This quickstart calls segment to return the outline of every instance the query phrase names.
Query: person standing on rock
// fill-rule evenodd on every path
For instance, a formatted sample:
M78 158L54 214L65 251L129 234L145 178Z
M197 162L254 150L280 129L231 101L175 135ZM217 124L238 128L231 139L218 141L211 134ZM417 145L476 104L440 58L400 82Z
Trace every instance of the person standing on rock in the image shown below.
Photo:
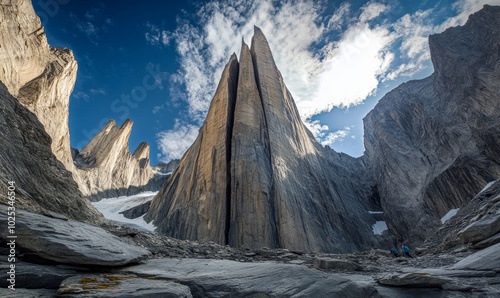
M394 247L390 249L390 254L391 252L394 256L395 257L399 257L399 251L395 248L397 247Z
M402 247L402 249L403 253L406 258L412 258L414 257L410 255L410 251L409 247L405 245L405 246Z

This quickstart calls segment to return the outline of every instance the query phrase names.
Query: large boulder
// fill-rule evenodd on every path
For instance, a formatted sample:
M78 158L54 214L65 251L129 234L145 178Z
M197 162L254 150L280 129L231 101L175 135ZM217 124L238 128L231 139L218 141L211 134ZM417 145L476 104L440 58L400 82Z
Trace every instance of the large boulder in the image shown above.
M353 282L345 278L298 265L281 264L272 262L242 263L233 261L223 260L176 259L149 260L143 264L121 269L122 272L127 272L142 276L147 276L155 278L173 280L189 286L194 297L334 297L379 297L375 288L366 284Z
M23 253L23 258L33 260L43 260L66 264L86 266L120 266L128 264L137 263L150 255L149 251L123 242L117 237L101 228L80 222L49 217L25 211L17 210L16 217L15 238L16 248ZM8 238L7 229L3 229L0 233L0 238L7 242ZM7 218L7 208L3 205L0 209L0 214L3 218Z
M500 243L494 245L482 250L475 253L467 257L455 264L452 268L455 269L472 270L493 271L500 272Z

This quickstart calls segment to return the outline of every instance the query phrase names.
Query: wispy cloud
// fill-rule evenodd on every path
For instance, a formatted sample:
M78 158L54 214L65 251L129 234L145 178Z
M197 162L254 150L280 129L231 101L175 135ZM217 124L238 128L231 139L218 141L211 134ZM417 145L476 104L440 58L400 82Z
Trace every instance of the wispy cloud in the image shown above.
M199 127L193 125L187 124L183 124L177 118L173 129L166 131L161 132L157 134L157 143L161 153L157 156L161 160L168 161L172 159L180 159L185 152L193 143L198 135Z
M70 17L76 28L88 38L94 45L98 45L99 35L101 31L107 31L113 22L110 18L103 19L103 13L105 10L105 5L101 2L99 5L88 10L83 13L83 16L80 17L73 13L70 14Z
M350 127L346 127L346 128L328 133L322 140L321 143L324 146L330 146L334 143L337 142L342 141L347 137L350 135L350 131L351 129Z
M180 71L172 76L173 90L178 90L178 83L185 88L184 98L188 105L190 118L185 123L191 123L194 119L199 126L204 119L224 65L233 52L239 53L241 38L250 42L254 25L259 26L267 36L276 62L296 102L302 118L308 127L322 143L331 143L342 139L349 130L332 131L325 125L317 121L311 121L311 117L330 110L335 107L348 107L362 103L367 97L376 94L381 82L412 75L430 66L430 57L427 42L428 35L442 31L448 26L464 24L469 14L479 10L485 2L499 1L459 0L454 7L456 14L445 18L434 17L433 8L405 15L385 1L370 1L354 12L350 3L344 2L330 15L324 15L321 1L301 0L280 3L270 0L237 0L229 4L212 1L202 6L196 16L197 23L180 19L178 29L167 34L174 42L179 55ZM161 30L152 26L150 32L155 32L153 42L161 43Z
M171 34L166 30L162 30L157 26L147 22L146 25L147 31L145 34L145 38L146 40L149 44L157 46L162 45L167 46L169 45L172 38Z
M93 88L89 90L92 95L106 95L107 93L105 89L103 88Z
M88 101L90 97L87 93L84 92L79 90L80 91L73 92L72 97L76 99L81 100Z

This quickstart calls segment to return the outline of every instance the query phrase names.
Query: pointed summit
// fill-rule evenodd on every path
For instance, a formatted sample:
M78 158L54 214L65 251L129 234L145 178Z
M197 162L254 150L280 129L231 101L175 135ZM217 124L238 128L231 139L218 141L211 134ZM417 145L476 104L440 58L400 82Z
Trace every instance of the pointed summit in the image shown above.
M365 248L376 242L371 229L368 198L372 194L369 185L353 185L351 181L365 181L362 163L354 159L343 161L332 151L328 151L315 141L302 122L294 102L275 64L268 42L260 29L256 26L251 49L242 41L239 68L234 53L225 69L211 105L205 122L196 141L183 157L172 176L152 202L145 219L154 221L158 232L177 238L216 242L241 247L257 248L266 247L282 247L307 251L346 251ZM360 178L349 169L354 165L362 169ZM349 221L343 220L348 209L352 217ZM350 165L339 165L346 162Z
M89 191L91 196L96 197L122 195L131 186L145 186L154 175L150 165L149 154L150 146L146 143L140 143L135 151L133 155L129 152L129 138L133 127L133 123L129 118L119 127L117 127L115 120L110 120L103 128L82 150L75 158L75 164L78 170L77 174L85 184L89 186Z
M150 209L155 211L146 214L145 219L149 221L154 220L158 232L182 239L197 239L201 241L213 241L226 244L228 196L230 181L229 173L231 152L230 150L234 108L238 78L238 62L235 54L233 54L226 65L222 74L221 79L214 96L205 121L196 140L184 155L177 168L158 194L157 199L152 202Z
M133 155L137 160L145 159L149 160L150 146L145 142L141 142L143 143L140 143L134 152Z

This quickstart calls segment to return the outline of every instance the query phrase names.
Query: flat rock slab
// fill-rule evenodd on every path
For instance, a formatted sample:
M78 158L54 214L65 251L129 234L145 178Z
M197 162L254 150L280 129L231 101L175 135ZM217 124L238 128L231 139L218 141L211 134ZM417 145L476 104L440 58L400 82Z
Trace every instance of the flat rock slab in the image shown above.
M327 258L317 258L315 261L315 267L321 269L332 270L353 271L357 271L361 270L361 268L358 264L348 261L339 259Z
M187 298L192 297L189 287L175 282L149 278L143 278L133 275L102 274L98 275L80 275L69 278L62 283L57 293L58 297L122 297L143 297Z
M358 283L334 274L322 272L315 269L310 269L304 266L271 262L265 262L243 263L226 260L179 259L161 259L157 260L147 260L142 264L118 270L138 275L177 281L190 287L193 296L198 297L325 297L379 297L376 288L365 283Z
M377 282L383 285L402 287L429 288L442 288L444 284L452 282L452 280L448 278L435 276L428 273L418 272L414 272L410 273L387 273L380 276L377 280Z
M452 277L462 278L485 277L495 277L497 274L493 271L485 271L465 270L461 270L445 268L419 268L407 267L401 269L405 273L420 273L443 277L447 277L454 278Z
M494 245L473 254L467 257L455 264L452 268L455 269L476 270L483 271L493 271L500 272L500 243Z
M56 290L40 289L27 289L17 288L14 290L12 290L4 288L0 288L0 297L5 298L21 298L19 297L26 298L51 298L55 297Z
M147 257L151 253L144 249L123 242L117 237L101 228L77 221L56 219L33 213L19 210L16 216L16 248L28 255L33 255L43 259L65 264L89 266L120 266L139 262ZM0 238L6 239L6 228L0 231ZM0 217L6 218L6 210L2 207L0 211Z
M35 264L17 261L15 264L15 278L16 288L37 289L58 289L62 281L72 276L78 275L80 273L74 270L61 268L53 266ZM0 272L5 273L9 271L10 263L2 262L0 265ZM10 284L5 277L0 280L0 288L6 288ZM0 297L4 297L1 294Z

